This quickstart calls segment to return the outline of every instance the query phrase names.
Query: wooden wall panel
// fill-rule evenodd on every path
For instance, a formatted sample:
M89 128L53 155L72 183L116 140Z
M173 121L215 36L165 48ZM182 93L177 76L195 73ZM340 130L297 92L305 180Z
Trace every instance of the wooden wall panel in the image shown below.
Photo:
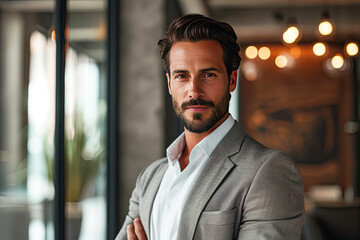
M328 67L330 63L328 59L338 52L342 52L342 46L330 45L326 54L320 57L314 55L312 51L312 44L295 46L298 54L294 54L294 49L281 45L267 45L271 51L271 57L266 60L262 60L258 57L254 59L248 59L243 55L240 78L241 100L241 120L244 127L251 136L268 147L278 149L290 155L296 162L302 174L306 191L311 185L326 184L339 184L343 190L352 185L352 173L353 157L351 153L351 137L343 131L345 122L351 120L352 98L351 82L352 78L351 61L345 60L346 67L340 70L335 70ZM275 58L279 55L285 55L288 60L288 66L281 69L275 65ZM258 48L265 45L259 45Z

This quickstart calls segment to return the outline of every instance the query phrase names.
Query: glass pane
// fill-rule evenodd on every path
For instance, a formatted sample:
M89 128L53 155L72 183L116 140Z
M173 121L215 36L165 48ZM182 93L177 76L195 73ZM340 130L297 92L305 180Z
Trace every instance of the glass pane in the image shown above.
M105 173L106 167L105 155L106 147L106 130L105 126L106 118L106 36L106 8L105 1L89 1L85 4L77 5L78 1L69 0L69 18L68 29L69 43L66 55L65 78L65 141L66 183L65 189L67 232L68 239L102 240L106 238L106 177Z
M52 220L54 190L52 182L52 169L48 167L52 164L54 144L53 140L55 112L55 43L51 36L53 25L53 1L0 1L0 92L1 100L0 113L1 117L0 126L0 225L1 239L54 239Z

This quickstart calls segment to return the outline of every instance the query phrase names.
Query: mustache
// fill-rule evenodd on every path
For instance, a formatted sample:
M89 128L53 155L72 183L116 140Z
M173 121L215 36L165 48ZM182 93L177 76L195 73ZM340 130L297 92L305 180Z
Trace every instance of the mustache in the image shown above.
M215 107L215 105L212 101L208 101L198 98L200 99L192 99L181 104L181 108L184 109L189 106L197 105L201 105L206 106Z

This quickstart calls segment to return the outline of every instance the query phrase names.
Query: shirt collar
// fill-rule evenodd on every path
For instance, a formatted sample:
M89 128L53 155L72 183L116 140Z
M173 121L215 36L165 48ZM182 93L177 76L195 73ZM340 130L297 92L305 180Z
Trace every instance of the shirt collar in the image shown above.
M192 151L189 158L190 163L194 159L198 157L200 154L205 153L208 158L219 143L232 127L235 122L233 118L230 113L228 118L218 127L210 134L197 144ZM174 165L177 161L181 155L184 149L185 145L185 133L183 132L167 149L167 155L168 161L170 165Z
M209 135L203 139L200 143L198 143L196 147L199 146L204 151L208 158L210 156L216 147L219 143L229 131L231 129L235 122L233 118L230 114L226 120L217 128Z
M183 132L167 149L166 151L167 153L168 162L170 165L174 165L176 161L177 160L178 160L182 153L185 147L185 132Z

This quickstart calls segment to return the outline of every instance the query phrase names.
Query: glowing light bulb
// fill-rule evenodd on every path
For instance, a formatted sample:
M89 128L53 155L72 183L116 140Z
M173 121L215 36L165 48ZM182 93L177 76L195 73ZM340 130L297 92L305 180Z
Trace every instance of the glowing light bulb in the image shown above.
M317 56L322 56L324 55L326 51L326 47L324 43L318 42L319 43L315 43L313 46L313 53Z
M294 26L290 27L289 26L288 31L295 37L293 38L297 38L299 36L300 32L298 28Z
M298 28L294 26L292 26L288 28L283 34L283 38L284 42L289 44L293 43L297 40L300 35L300 32Z
M250 46L246 48L245 53L246 57L249 59L253 59L257 57L258 51L256 47L254 46Z
M280 68L285 68L288 64L288 60L284 55L280 55L276 57L275 62L276 66Z
M331 63L332 65L335 69L339 69L343 67L344 63L344 59L342 55L340 54L335 54L335 56L331 59Z
M269 48L264 46L265 47L261 47L259 50L258 54L260 59L265 60L269 59L269 58L271 54L271 52Z
M333 31L333 26L331 22L329 20L325 19L322 21L321 21L318 27L318 29L320 33L320 34L325 36L330 35Z
M358 54L359 53L359 49L358 45L354 42L351 42L347 44L345 48L348 55L350 56L354 56Z

